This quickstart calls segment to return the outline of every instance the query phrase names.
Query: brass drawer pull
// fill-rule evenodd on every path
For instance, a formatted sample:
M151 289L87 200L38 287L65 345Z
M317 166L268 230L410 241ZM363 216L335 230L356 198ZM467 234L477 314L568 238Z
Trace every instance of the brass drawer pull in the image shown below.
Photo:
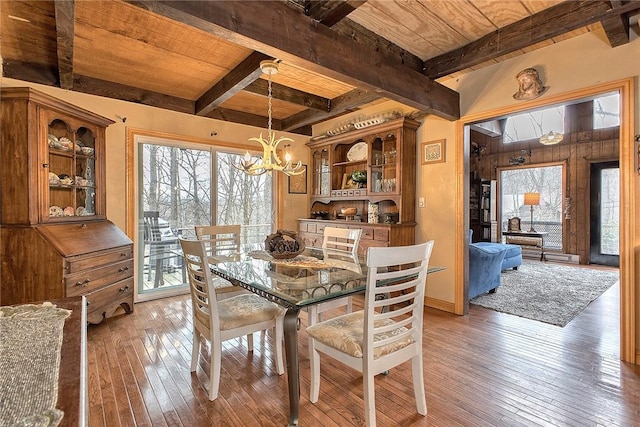
M126 286L119 288L119 289L120 292L124 292L128 290L129 288L129 287L127 284Z
M124 272L128 271L129 267L127 266L123 267L118 270L120 272Z
M79 281L74 285L78 286L85 287L89 284L90 280L88 278L83 281Z

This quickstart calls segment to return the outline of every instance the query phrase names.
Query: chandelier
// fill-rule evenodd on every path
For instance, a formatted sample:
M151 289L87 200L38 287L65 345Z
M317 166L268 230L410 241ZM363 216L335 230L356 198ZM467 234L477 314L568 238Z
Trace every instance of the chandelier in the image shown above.
M554 145L560 143L563 139L563 135L559 133L556 133L552 131L551 131L546 134L542 135L539 140L540 143L544 145Z
M247 174L255 176L274 171L279 171L289 176L296 175L300 175L306 171L300 160L293 166L289 153L285 152L284 163L278 155L277 150L278 145L282 142L294 142L292 139L285 137L276 138L275 134L272 130L272 83L271 76L278 72L278 62L271 60L265 60L260 63L260 67L263 73L268 75L268 131L266 140L261 132L259 137L249 138L249 141L254 141L260 143L263 149L262 157L252 158L251 154L247 151L241 162L232 166Z

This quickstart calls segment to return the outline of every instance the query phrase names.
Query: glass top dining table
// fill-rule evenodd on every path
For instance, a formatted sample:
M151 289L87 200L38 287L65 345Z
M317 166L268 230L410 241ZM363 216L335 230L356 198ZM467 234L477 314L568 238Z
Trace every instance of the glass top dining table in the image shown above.
M245 250L239 253L219 254L210 257L211 271L235 285L246 289L286 308L283 325L287 366L289 402L290 412L288 426L296 426L298 422L300 388L297 332L299 325L298 317L300 310L312 305L346 296L365 292L367 277L367 268L364 258L354 257L347 252L328 249L306 248L301 254L292 259L276 259L263 250ZM429 267L428 273L444 270L444 267Z

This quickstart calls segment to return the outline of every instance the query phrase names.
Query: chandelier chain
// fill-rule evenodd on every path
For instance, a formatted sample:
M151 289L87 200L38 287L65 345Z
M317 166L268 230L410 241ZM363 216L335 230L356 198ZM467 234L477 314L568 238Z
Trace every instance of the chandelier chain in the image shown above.
M272 130L272 85L271 74L268 74L268 129L269 135L271 134Z

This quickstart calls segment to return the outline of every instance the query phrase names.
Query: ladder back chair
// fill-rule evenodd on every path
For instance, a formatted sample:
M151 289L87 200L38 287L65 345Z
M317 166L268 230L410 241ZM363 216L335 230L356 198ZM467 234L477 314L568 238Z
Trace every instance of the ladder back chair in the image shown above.
M195 230L196 238L204 243L206 252L210 263L215 263L215 255L225 252L230 253L236 253L240 251L241 243L241 225L220 225L222 226L210 225L206 226L202 225L200 226L195 226ZM241 288L218 276L213 276L213 282L218 300L227 298L250 292Z
M361 237L362 229L350 229L334 227L325 227L323 235L323 240L322 247L323 251L330 251L333 253L343 253L350 256L357 262L357 254L359 242ZM352 297L346 297L329 301L308 307L307 311L308 315L308 324L312 325L321 320L322 320L322 313L341 307L345 307L347 313L352 312Z
M179 238L188 272L192 306L193 328L193 342L190 372L195 372L197 368L202 337L210 341L211 346L210 355L209 387L208 394L209 400L216 400L219 391L223 341L247 336L247 345L249 353L253 351L253 333L270 329L274 332L273 349L275 353L277 375L285 373L282 353L283 339L283 321L285 310L274 303L252 293L239 295L218 301L212 282L212 277L204 242L199 240L188 240Z
M374 376L411 360L414 395L417 411L421 415L427 414L422 355L422 335L425 286L429 260L434 242L430 241L423 244L399 247L369 247L367 258L368 275L365 296L364 310L339 316L307 327L311 373L310 401L315 404L318 400L320 385L320 353L328 355L363 374L365 422L368 427L375 427L376 423Z

